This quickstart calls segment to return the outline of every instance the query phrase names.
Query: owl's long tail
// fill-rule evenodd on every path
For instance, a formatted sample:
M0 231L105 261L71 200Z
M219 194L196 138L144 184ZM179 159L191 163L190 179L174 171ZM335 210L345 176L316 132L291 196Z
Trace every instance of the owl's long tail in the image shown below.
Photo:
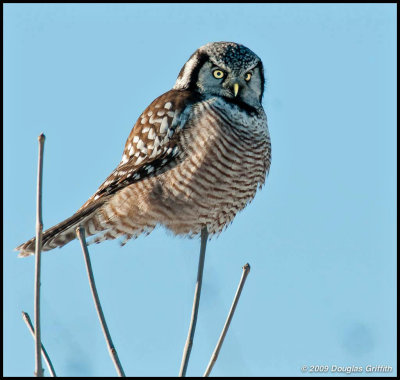
M70 217L45 231L42 238L42 251L48 251L57 247L61 247L65 245L76 238L76 228L80 225L84 227L86 236L89 236L97 233L103 229L99 229L100 223L98 223L98 213L94 212L97 210L103 205L105 200L100 199L91 204L83 207ZM35 249L36 239L35 237L31 239L15 248L16 251L20 251L19 257L25 257L35 254ZM95 226L98 228L88 228L91 226Z

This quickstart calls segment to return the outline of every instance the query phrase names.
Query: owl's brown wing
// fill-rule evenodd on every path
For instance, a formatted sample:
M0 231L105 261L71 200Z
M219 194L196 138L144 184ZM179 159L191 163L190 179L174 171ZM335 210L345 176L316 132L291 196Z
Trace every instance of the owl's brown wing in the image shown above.
M193 104L199 100L199 96L190 91L182 90L170 90L154 100L139 117L127 139L121 161L117 167L108 177L89 200L82 206L80 210L103 196L112 194L131 184L148 177L157 175L175 166L179 161L184 153L179 147L179 131L184 128Z
M88 236L92 235L107 228L96 219L96 213L115 193L129 185L145 178L159 174L163 171L173 167L179 160L179 155L184 154L179 147L179 131L184 128L193 103L199 100L198 96L186 90L171 90L154 100L138 119L127 140L121 162L96 192L75 214L44 232L42 243L42 250L45 251L65 245L76 237L75 230L77 226L83 225ZM14 249L20 252L20 256L28 256L34 253L35 247L35 237Z

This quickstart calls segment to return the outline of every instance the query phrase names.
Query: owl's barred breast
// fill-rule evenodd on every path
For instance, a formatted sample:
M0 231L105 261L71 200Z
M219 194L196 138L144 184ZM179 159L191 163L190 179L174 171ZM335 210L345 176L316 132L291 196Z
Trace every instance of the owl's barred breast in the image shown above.
M270 143L266 117L261 107L254 115L250 115L236 105L228 103L221 98L216 97L193 104L191 115L180 135L178 144L183 153L179 164L157 176L146 178L123 189L105 206L106 219L110 220L109 215L118 210L118 225L114 225L115 232L106 238L114 238L123 234L129 237L137 235L144 231L150 231L158 224L162 224L176 234L193 236L199 234L202 227L207 226L210 234L219 233L232 221L238 211L242 210L254 197L258 187L263 185L270 163Z

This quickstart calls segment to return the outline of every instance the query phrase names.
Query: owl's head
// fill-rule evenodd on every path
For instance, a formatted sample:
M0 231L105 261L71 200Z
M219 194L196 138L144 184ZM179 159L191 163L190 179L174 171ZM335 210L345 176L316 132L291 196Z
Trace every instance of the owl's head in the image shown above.
M236 102L243 103L252 107L260 107L264 89L264 75L262 62L258 56L245 46L231 42L216 42L209 43L199 48L189 59L182 68L174 85L174 89L182 89L196 91L204 95L217 96L222 96Z

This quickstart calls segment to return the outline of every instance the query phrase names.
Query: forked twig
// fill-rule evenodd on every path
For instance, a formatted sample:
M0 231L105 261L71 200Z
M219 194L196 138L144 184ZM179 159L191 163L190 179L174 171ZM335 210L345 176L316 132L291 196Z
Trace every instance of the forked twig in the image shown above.
M198 268L197 281L195 289L194 300L192 309L192 313L190 325L187 339L185 345L181 365L179 376L184 377L185 376L192 347L193 341L196 325L201 291L203 272L205 258L206 246L208 235L207 228L203 227L201 231L201 245Z
M41 344L41 352L52 377L56 377L56 374L53 366L49 356L48 355L43 344ZM26 324L34 339L35 339L35 332L31 321L28 313L22 311L22 317Z
M96 309L106 341L110 355L113 361L116 368L117 372L120 377L126 377L122 367L116 350L113 344L105 319L97 292L94 278L90 258L85 237L85 232L84 228L80 226L76 230L76 235L80 241L85 260L90 285L95 304Z
M237 290L230 310L226 321L221 334L218 341L209 363L203 376L208 377L217 359L224 340L230 324L238 302L244 285L247 277L250 271L250 266L248 263L243 266L243 271L241 279Z
M43 231L42 212L42 182L43 160L43 155L45 136L42 132L38 137L39 145L38 165L37 184L37 197L36 230L35 253L35 274L34 297L34 313L35 335L35 377L43 377L43 372L41 356L41 341L40 318L40 284L41 262L42 236Z

